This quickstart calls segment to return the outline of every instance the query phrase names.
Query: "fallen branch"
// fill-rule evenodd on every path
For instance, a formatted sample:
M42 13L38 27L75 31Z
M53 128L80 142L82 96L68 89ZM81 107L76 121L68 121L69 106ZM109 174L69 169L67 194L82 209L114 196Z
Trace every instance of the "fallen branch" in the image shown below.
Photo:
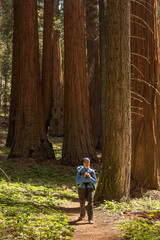
M0 168L0 171L5 175L9 182L11 182L10 178L9 178L5 172Z

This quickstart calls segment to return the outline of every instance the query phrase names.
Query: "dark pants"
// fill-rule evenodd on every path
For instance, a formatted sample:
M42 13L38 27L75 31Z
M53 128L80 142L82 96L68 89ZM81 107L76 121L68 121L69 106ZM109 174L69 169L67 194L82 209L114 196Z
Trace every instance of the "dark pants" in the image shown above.
M78 191L79 198L80 204L80 216L83 217L85 216L85 202L87 198L88 204L87 208L88 220L92 220L93 216L93 208L94 194L94 190L92 188L88 188L86 192L86 189L82 188L79 188Z

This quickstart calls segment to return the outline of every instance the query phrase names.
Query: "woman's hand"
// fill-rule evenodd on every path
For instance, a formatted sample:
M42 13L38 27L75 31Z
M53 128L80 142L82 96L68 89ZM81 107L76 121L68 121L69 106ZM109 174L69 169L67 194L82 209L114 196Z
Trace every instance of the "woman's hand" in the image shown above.
M90 178L90 174L86 172L84 174L84 178L88 177L89 178Z

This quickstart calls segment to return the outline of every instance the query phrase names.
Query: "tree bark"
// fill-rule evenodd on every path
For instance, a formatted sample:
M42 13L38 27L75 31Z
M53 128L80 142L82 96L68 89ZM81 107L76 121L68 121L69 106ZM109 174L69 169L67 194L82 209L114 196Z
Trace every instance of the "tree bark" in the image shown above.
M106 8L104 1L105 0L99 0L99 44L100 62L100 74L101 92L101 109L102 127L102 143L104 143L105 135L105 112L106 106L105 108L106 98L106 93L105 95L106 89L106 12L105 8Z
M7 75L5 75L5 79L4 90L4 106L3 104L4 110L4 115L6 119L7 111L7 81L8 83Z
M53 89L52 102L53 102L51 118L50 122L49 135L51 136L58 137L62 137L64 134L64 96L63 83L62 64L61 48L60 37L60 32L59 30L55 30L54 33L53 52L53 70L54 68L53 77Z
M2 75L2 74L0 72L0 88L2 92ZM0 113L2 109L2 93L0 95Z
M54 0L44 0L44 24L43 43L43 53L42 72L42 89L43 99L44 113L44 117L46 132L48 131L52 108L52 90L53 70L53 6Z
M131 30L132 72L132 114L132 164L132 187L157 189L158 183L158 163L160 150L158 142L159 142L160 130L156 121L157 116L159 121L160 119L158 105L159 105L156 91L153 87L159 88L159 56L157 32L157 13L156 0L150 0L147 2L142 3L139 1L131 3ZM143 97L144 100L140 97L141 102L137 100L137 95L139 99L139 95Z
M13 143L15 128L15 123L18 100L17 95L18 97L18 87L17 87L19 83L18 80L20 76L20 64L19 66L20 58L20 37L19 39L20 31L20 26L19 22L21 21L20 16L21 18L19 7L19 3L18 5L16 0L13 5L14 9L14 17L13 36L13 44L12 63L12 72L11 89L10 104L9 123L9 127L7 136L6 145L7 147L11 147Z
M89 90L89 96L91 115L91 121L93 138L94 144L96 149L102 149L102 131L101 110L101 94L100 73L99 51L98 30L98 17L97 4L97 0L86 0L86 22L87 44L87 67Z
M87 156L91 158L96 159L96 155L91 134L91 129L90 114L88 92L86 78L86 55L85 50L84 27L84 0L64 0L64 33L65 55L65 75L64 98L64 134L63 155L62 164L71 165L76 165L81 163L82 159Z
M156 178L157 184L156 189L160 190L160 123L160 97L156 92L155 97L155 107L156 111L155 116L155 129L157 142L156 153ZM158 4L156 0L154 3L155 14L156 12L155 18L154 25L155 39L155 50L156 48L155 55L155 72L157 73L156 75L155 86L158 90L160 93L160 63L159 46L159 36L158 19Z
M130 23L129 0L108 0L107 5L106 44L106 116L105 144L103 151L103 162L102 171L96 193L95 198L97 200L117 200L117 201L129 199L130 181L131 145L131 114L130 81Z
M42 104L42 91L40 79L39 51L38 44L38 34L37 11L37 0L14 0L14 7L19 9L19 17L20 21L17 23L20 30L19 39L19 58L17 59L19 66L19 71L17 101L17 107L15 123L15 131L14 138L9 158L26 157L30 157L35 158L39 160L43 160L49 158L54 158L54 154L53 150L46 137L44 125L43 113Z

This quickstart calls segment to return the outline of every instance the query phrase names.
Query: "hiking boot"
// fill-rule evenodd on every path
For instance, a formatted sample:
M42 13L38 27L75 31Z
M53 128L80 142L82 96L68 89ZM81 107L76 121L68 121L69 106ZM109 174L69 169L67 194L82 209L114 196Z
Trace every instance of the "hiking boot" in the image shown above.
M85 216L80 216L78 219L78 221L84 220L85 218Z
M93 220L89 220L89 224L93 224Z

